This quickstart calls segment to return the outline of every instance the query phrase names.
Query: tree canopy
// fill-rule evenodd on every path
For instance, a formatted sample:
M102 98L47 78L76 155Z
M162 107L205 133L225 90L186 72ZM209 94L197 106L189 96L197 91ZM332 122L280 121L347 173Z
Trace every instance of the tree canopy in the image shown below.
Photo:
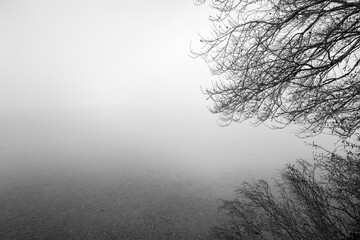
M333 133L343 137L352 136L360 126L360 83L359 79L360 47L360 2L353 0L212 0L211 5L218 13L210 17L213 27L211 36L201 38L202 48L196 51L194 55L203 57L208 63L213 74L219 76L211 88L204 90L214 103L210 111L220 114L220 119L226 124L252 119L259 124L269 120L276 122L276 127L283 127L293 123L301 125L301 132L307 136L320 133L327 129Z

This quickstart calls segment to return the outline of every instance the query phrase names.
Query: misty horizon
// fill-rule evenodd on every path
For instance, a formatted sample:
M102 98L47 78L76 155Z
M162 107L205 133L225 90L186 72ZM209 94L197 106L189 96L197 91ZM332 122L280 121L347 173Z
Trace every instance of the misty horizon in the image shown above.
M0 181L0 239L141 239L145 236L149 239L207 239L208 230L218 217L217 209L220 198L231 198L236 187L243 182L261 178L270 179L276 176L286 163L312 158L312 148L303 145L304 141L332 144L326 137L320 136L304 140L295 136L295 127L273 130L263 125L255 127L249 122L220 127L218 116L210 113L207 108L212 104L201 91L211 84L212 77L207 66L202 61L190 59L190 49L197 46L198 34L208 28L209 8L194 6L193 2L156 0L135 2L103 1L65 1L57 2L38 0L34 1L0 1L0 30L4 37L0 39Z

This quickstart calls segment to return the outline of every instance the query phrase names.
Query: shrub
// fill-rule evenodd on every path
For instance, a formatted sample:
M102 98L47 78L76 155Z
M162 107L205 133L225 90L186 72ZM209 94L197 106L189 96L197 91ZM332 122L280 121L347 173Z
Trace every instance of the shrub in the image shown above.
M312 240L316 239L333 240L351 240L360 239L360 145L345 141L341 151L333 152L328 151L318 146L314 146L321 152L316 154L312 163L300 159L294 164L288 164L282 172L279 180L275 180L272 188L265 180L259 180L252 183L245 182L236 192L235 200L223 200L219 209L223 214L223 219L221 223L211 229L211 235L218 239L291 239Z

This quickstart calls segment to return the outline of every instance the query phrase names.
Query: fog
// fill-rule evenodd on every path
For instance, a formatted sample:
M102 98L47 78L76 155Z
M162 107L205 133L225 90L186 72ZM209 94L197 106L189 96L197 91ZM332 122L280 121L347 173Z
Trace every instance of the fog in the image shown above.
M3 110L1 117L1 138L0 201L2 212L0 219L2 239L18 237L25 239L49 237L56 239L72 238L81 239L95 236L100 239L137 239L147 236L151 239L206 239L207 230L217 219L218 198L232 198L232 191L243 181L258 178L270 179L275 176L285 163L311 156L311 150L302 145L303 140L294 137L292 132L284 131L277 131L262 127L255 128L245 124L237 125L221 128L216 123L216 118L209 113L206 108L186 107L112 107L35 108Z
M209 28L207 21L209 9L194 6L192 2L158 0L129 2L130 1L0 1L0 29L3 36L0 40L0 239L207 239L208 228L217 221L218 198L232 198L233 190L242 182L260 178L269 179L276 176L284 165L301 158L311 159L312 150L304 145L305 140L295 137L293 126L282 130L272 130L264 126L255 127L247 122L219 128L217 116L211 114L206 107L211 104L201 92L200 87L208 86L213 78L204 62L189 58L190 45L200 31L206 32Z
M307 158L311 156L311 149L304 145L305 139L296 138L290 130L272 130L263 126L253 127L246 123L222 127L218 126L216 117L211 115L206 108L186 106L164 107L131 107L104 107L32 108L25 110L12 110L1 116L1 154L20 158L35 158L39 156L48 157L50 162L52 158L61 158L60 163L66 165L73 165L80 168L89 164L104 165L116 162L120 164L130 159L140 167L147 165L165 169L169 168L215 179L221 174L233 172L247 174L273 172L283 167L285 163L301 158Z

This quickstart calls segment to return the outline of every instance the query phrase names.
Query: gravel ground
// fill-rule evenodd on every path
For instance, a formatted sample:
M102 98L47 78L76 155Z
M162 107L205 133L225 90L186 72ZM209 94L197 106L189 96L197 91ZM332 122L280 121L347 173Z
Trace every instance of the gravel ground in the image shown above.
M44 159L41 163L15 164L8 168L8 172L0 177L0 239L167 239L209 239L208 232L211 225L215 223L217 215L217 199L212 192L211 184L199 181L195 176L180 174L149 166L139 169L135 166L121 167L108 165L105 169L97 166L79 168L52 164L44 164Z

